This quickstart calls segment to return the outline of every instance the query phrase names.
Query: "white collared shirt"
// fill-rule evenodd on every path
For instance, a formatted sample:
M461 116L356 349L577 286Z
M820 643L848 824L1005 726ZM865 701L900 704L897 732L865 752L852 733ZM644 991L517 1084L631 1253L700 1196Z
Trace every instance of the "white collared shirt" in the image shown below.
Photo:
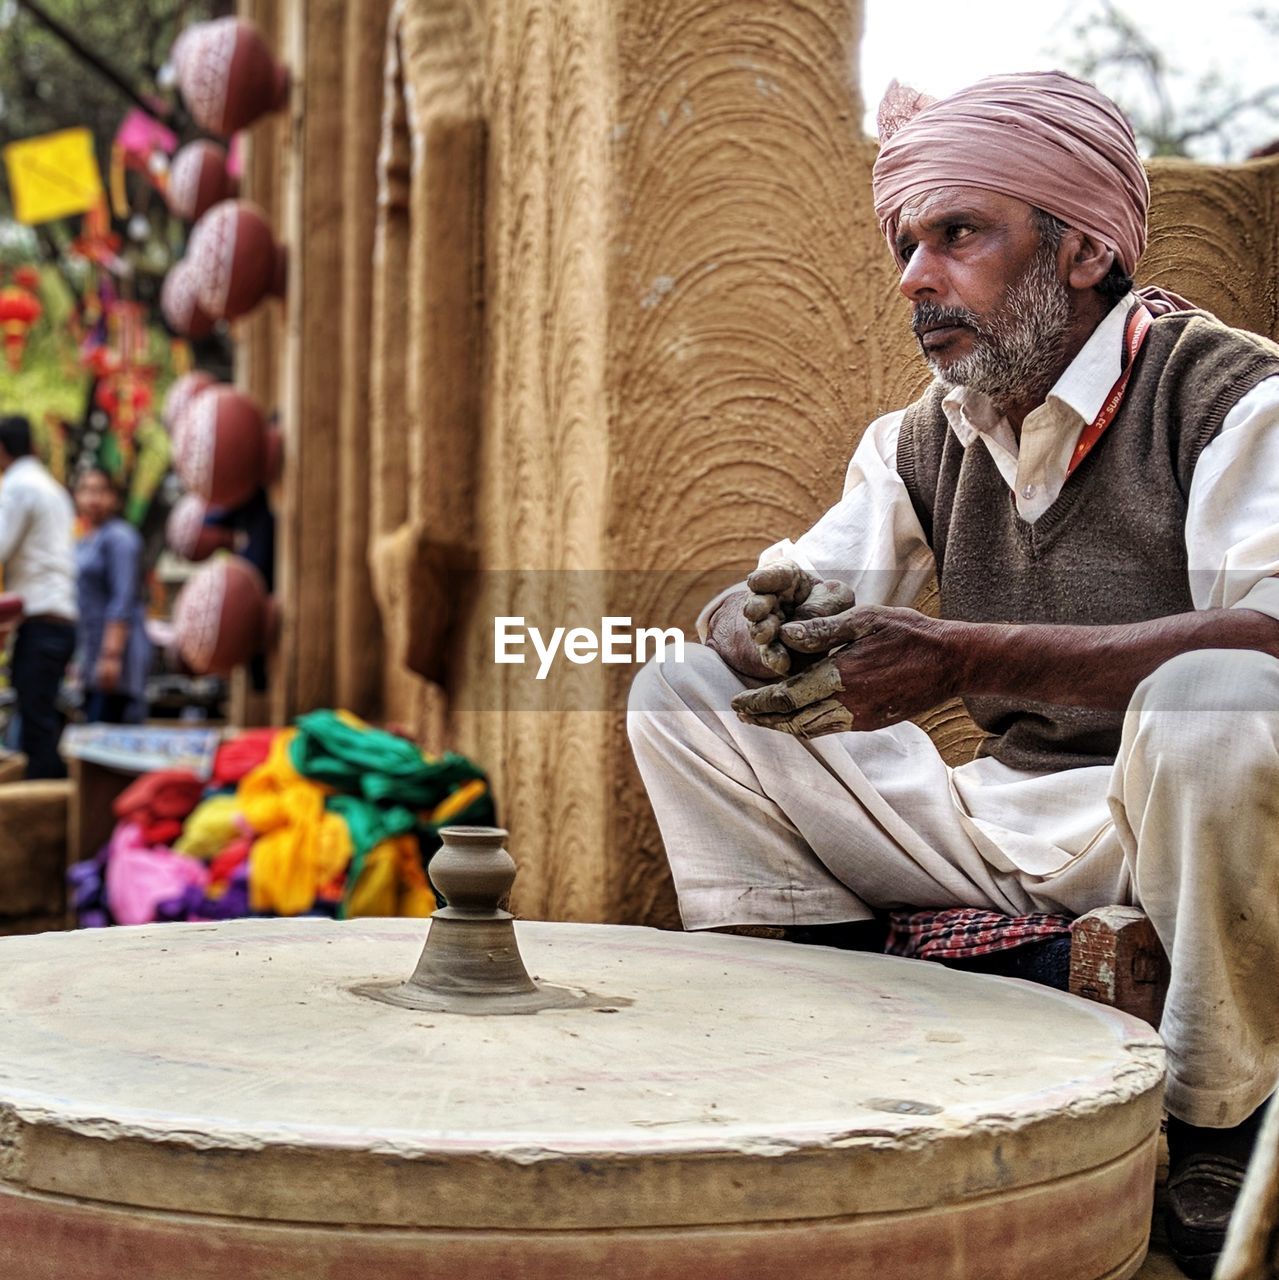
M1279 618L1279 377L1270 377L1251 389L1226 415L1221 430L1201 454L1192 478L1185 530L1191 597L1195 608L1246 607ZM787 557L824 577L837 577L854 587L858 604L912 605L933 571L933 556L896 467L897 445L905 409L881 416L869 426L849 463L842 498L799 538L776 543L761 554L760 564ZM1026 417L1019 441L985 396L959 387L942 402L952 430L966 449L981 441L1012 491L1021 517L1032 524L1054 503L1065 483L1066 469L1082 428L1094 419L1121 372L1125 318L1135 298L1130 294L1111 310L1055 384L1043 404ZM721 595L704 609L698 623L702 637Z
M1122 372L1122 355L1126 317L1138 299L1130 293L1107 314L1038 407L1025 416L1018 443L1010 424L985 394L958 386L943 399L943 410L955 435L966 448L980 438L1014 495L1019 516L1032 524L1054 503L1065 483L1068 465L1082 429L1095 419Z
M35 457L27 456L15 460L0 478L0 560L4 565L4 589L22 596L25 615L53 614L75 621L77 616L74 551L74 508L69 494Z

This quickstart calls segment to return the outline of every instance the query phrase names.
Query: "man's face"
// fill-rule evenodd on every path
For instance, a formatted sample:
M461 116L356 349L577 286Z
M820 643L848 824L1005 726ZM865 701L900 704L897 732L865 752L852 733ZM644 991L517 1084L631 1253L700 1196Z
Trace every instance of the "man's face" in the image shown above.
M1058 375L1071 317L1071 298L1058 267L1056 246L1045 241L1032 207L1024 201L974 188L944 188L910 200L903 208L896 238L897 253L905 260L899 287L912 304L912 326L926 361L937 376L949 383L974 387L999 402L1043 395Z

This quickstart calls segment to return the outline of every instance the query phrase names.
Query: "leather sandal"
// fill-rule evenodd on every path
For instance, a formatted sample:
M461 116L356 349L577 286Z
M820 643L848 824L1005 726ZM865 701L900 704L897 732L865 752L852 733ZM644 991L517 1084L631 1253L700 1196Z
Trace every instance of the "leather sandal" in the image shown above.
M1244 1181L1246 1164L1228 1155L1195 1152L1178 1161L1168 1180L1165 1225L1168 1243L1175 1260L1185 1274L1198 1280L1210 1280L1223 1247L1232 1211Z

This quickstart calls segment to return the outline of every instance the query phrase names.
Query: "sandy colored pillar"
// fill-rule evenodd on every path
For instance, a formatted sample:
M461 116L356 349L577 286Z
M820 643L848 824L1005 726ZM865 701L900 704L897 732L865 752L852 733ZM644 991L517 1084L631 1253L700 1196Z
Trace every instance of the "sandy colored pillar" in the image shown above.
M485 377L479 539L487 589L541 624L606 613L691 621L700 600L767 541L834 497L856 407L884 388L868 385L890 299L889 280L873 271L868 176L871 151L860 135L861 104L852 75L860 29L859 5L827 0L764 7L751 3L522 3L488 9L484 103L490 133L485 228ZM584 919L674 920L664 861L626 746L620 715L630 668L601 669L550 710L530 706L525 668L494 668L490 606L464 622L458 651L465 666L452 700L457 742L490 766L521 869L518 906L531 914ZM515 569L544 571L540 577L501 575Z
M338 704L365 716L377 715L382 704L379 665L369 659L381 646L381 626L371 582L367 551L370 506L369 401L372 346L373 252L376 224L377 169L389 0L366 0L347 7L344 43L342 182L344 195L342 235L341 388L339 404L339 494L335 632L335 696Z
M336 580L341 485L339 477L342 318L343 188L340 180L343 139L343 72L347 6L340 0L311 0L286 5L282 45L293 76L291 145L286 158L281 233L290 253L280 400L285 462L278 508L276 592L283 618L271 706L276 721L334 701Z

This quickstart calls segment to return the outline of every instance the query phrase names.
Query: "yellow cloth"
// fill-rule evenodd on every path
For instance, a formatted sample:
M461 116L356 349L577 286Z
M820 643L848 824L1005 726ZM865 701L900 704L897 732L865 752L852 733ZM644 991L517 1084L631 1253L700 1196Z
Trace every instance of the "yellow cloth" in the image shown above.
M466 783L450 794L425 816L427 822L437 827L446 823L469 807L474 802L483 796L487 790L487 783L481 778Z
M377 916L425 917L435 910L437 903L421 867L418 843L415 835L407 834L382 841L368 852L355 885L351 887L344 914L346 918Z
M251 909L295 916L312 907L318 890L343 874L354 850L346 824L337 814L327 813L323 804L331 789L302 778L291 765L287 751L296 731L290 730L276 735L266 761L240 781L236 796L245 819L258 835L249 861L249 900Z
M200 803L184 823L181 835L173 844L175 851L206 860L212 859L228 845L245 834L240 818L241 810L237 797L230 795L213 796Z

